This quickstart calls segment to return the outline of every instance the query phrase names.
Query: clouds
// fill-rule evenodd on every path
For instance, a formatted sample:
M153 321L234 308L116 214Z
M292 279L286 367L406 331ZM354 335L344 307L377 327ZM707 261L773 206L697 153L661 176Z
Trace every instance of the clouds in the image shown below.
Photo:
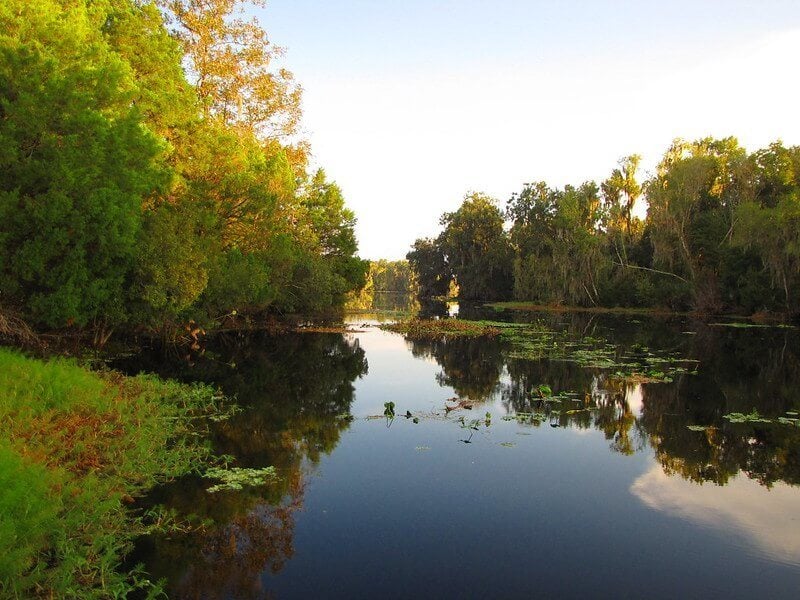
M742 474L722 487L710 483L701 486L678 477L666 476L659 465L655 465L631 485L631 493L652 509L707 527L732 534L771 558L791 565L800 565L800 522L796 517L797 500L796 489L781 482L775 483L771 489L766 488Z

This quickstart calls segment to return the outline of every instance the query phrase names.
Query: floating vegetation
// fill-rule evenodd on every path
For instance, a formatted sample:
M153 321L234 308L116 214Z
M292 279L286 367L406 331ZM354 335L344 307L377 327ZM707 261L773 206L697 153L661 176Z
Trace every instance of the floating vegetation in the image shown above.
M567 332L543 328L537 324L525 325L515 324L515 327L501 328L501 337L511 343L510 358L533 360L544 359L573 362L583 367L613 371L611 377L634 383L670 383L679 374L697 374L696 366L698 361L684 358L675 353L653 351L649 347L635 344L626 351L600 337L586 336L576 339ZM547 395L546 390L537 388L533 391L541 396Z
M500 446L507 448L512 448L516 446L516 444L512 442L504 442L500 443Z
M800 415L794 411L787 411L785 416L779 416L775 418L769 418L762 415L754 408L750 413L746 414L739 412L730 413L722 416L730 423L735 424L751 423L774 424L774 423L800 427ZM694 425L688 425L687 428L693 431L703 431L716 428L712 426Z
M259 469L245 468L213 468L208 470L203 476L205 478L219 480L222 482L207 489L207 492L214 493L221 491L236 491L241 490L246 486L253 487L265 485L274 482L277 478L275 467L270 466Z
M645 346L633 345L627 352L601 337L587 335L576 339L566 331L555 330L540 323L512 323L486 320L472 321L456 318L426 320L416 319L381 325L382 329L402 334L412 340L458 337L497 336L510 343L509 358L532 360L544 359L573 362L583 367L613 371L612 377L634 383L671 383L678 374L697 375L697 368L688 368L699 361L686 359L675 353L656 352ZM552 396L552 390L548 393L549 386L543 383L538 390L539 397Z
M545 421L547 421L555 411L549 413L539 412L518 412L511 415L507 415L503 417L503 421L515 421L521 424L527 424L538 425Z
M384 415L388 418L395 418L395 403L391 401L384 403Z
M415 319L380 325L381 329L403 334L410 339L427 339L445 337L469 337L488 336L493 337L500 334L500 329L492 322L470 321L452 318L446 319Z
M754 409L751 413L747 414L739 413L732 413L724 415L723 418L727 420L731 423L771 423L772 419L765 418L756 411L758 410Z
M417 451L421 451L419 452L425 451L429 451L432 449L428 446L418 446L414 449Z
M482 421L478 419L474 419L467 423L462 416L460 420L461 427L465 429L469 429L477 431Z
M688 425L687 428L688 429L692 431L703 432L708 431L706 430L711 429L714 427L709 426L699 425Z

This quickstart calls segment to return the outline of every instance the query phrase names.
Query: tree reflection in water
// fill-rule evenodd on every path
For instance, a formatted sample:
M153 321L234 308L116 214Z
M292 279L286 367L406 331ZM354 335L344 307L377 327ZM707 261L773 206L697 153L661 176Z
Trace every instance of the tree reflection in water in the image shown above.
M264 598L260 575L267 571L277 573L293 555L294 514L302 508L306 475L322 457L336 447L342 432L348 427L355 380L368 372L366 357L356 340L341 334L308 334L273 336L223 336L214 340L203 357L192 362L165 359L157 353L114 365L126 371L148 370L183 381L204 381L220 387L225 394L236 398L243 411L216 426L211 437L216 453L234 456L238 467L276 466L280 479L268 487L209 495L205 490L207 482L192 477L154 490L148 501L173 511L181 518L203 526L188 535L152 537L141 541L133 559L143 560L152 578L166 578L169 596L184 598Z
M760 414L775 417L800 407L800 361L797 330L786 329L732 329L695 322L691 324L654 319L643 324L618 317L579 315L546 315L550 327L565 329L577 339L585 335L602 336L613 340L623 354L635 346L679 352L682 357L701 361L698 375L679 374L672 383L633 383L612 377L609 370L585 368L569 361L509 359L508 345L496 339L474 338L408 341L413 355L434 358L443 369L437 378L440 384L453 387L458 395L477 402L498 398L508 414L558 410L551 423L560 426L603 431L613 450L628 455L651 447L664 471L698 483L709 482L723 485L740 472L766 486L778 481L800 485L800 428L773 424L730 424L722 415L757 410ZM581 402L568 407L544 404L534 391L541 383L550 386L554 392L576 391ZM705 431L690 431L689 425L709 425ZM692 335L685 333L687 326L697 331ZM578 410L569 415L567 409Z

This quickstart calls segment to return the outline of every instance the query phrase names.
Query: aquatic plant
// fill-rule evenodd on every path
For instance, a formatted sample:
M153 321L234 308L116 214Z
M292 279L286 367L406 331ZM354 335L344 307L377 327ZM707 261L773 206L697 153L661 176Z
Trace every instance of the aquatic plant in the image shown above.
M737 413L732 413L724 415L722 417L732 423L771 423L773 420L764 417L758 413L757 409L754 408L750 414Z
M273 482L277 479L277 474L274 466L270 466L259 469L247 468L212 468L206 471L203 475L204 478L209 479L220 480L220 483L208 488L206 492L213 493L224 491L235 491L242 490L245 486L254 487L266 485Z
M413 319L380 325L381 329L403 334L410 339L428 339L444 337L462 337L495 336L500 335L500 330L495 323L471 321L453 318L449 319Z

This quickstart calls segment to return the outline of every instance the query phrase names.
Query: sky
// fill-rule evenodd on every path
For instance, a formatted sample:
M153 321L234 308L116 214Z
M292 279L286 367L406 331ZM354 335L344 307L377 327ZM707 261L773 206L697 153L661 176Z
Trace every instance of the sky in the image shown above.
M606 178L622 157L635 153L643 156L642 178L647 176L674 138L736 137L750 152L780 138L787 145L800 144L800 1L790 0L487 1L271 0L264 9L253 9L272 42L287 49L282 64L292 71L304 90L304 133L311 143L314 166L321 166L342 189L349 207L355 211L361 257L402 259L416 238L437 235L441 213L457 209L467 192L480 191L495 197L501 206L527 182L543 180L556 187Z

